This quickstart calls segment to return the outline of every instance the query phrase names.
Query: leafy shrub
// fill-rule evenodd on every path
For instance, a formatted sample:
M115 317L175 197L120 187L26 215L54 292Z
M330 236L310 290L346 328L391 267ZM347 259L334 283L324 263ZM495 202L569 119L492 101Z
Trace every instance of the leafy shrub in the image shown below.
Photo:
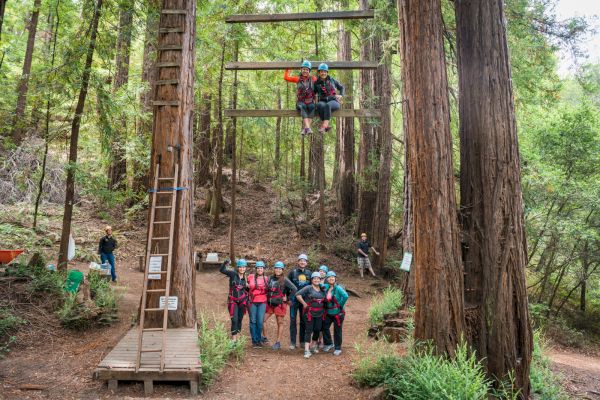
M358 360L354 362L354 368L352 374L353 379L361 386L366 386L371 387L380 386L397 371L400 365L402 359L397 354L395 345L384 341L377 341L367 345L354 345L359 356Z
M239 335L237 341L233 341L229 339L229 333L224 324L212 316L210 319L206 317L201 317L199 327L199 337L198 342L200 350L200 357L202 364L202 384L206 386L212 383L218 374L223 368L230 357L233 356L238 363L243 357L244 353L245 337Z
M90 295L93 300L96 307L98 307L98 315L97 322L101 325L110 325L118 320L118 314L117 295L114 289L106 279L96 272L93 272L88 275L88 280L90 287Z
M62 305L57 311L57 315L62 325L68 328L78 330L87 328L92 325L95 314L93 310L86 305L78 302L75 292L67 295Z
M398 310L402 303L402 292L398 289L393 287L389 287L384 289L382 294L374 298L371 306L369 310L369 318L372 325L375 325L384 321L384 314L388 314Z
M64 284L66 278L65 273L48 271L44 269L34 269L32 279L28 285L28 290L31 294L46 293L50 295L54 298L58 298L62 297Z
M546 342L540 330L534 331L533 352L530 373L531 391L533 398L547 400L567 400L568 396L560 385L559 378L549 369L549 360L544 354L546 350Z
M0 340L4 340L10 332L14 331L19 325L26 323L27 321L12 314L12 313L9 309L5 308L0 308Z

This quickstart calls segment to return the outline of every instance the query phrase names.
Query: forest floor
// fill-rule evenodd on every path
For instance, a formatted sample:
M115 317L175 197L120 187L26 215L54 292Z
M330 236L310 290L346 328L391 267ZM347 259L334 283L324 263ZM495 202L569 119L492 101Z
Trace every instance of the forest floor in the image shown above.
M360 280L354 265L327 252L318 253L314 240L300 239L291 223L284 223L276 217L274 196L269 187L253 183L247 178L240 182L237 211L236 253L252 259L259 257L272 261L282 259L290 269L298 253L307 251L314 263L323 262L334 267L344 284L361 294L361 298L351 297L348 303L344 332L343 354L338 357L323 352L305 360L301 349L289 350L289 314L284 321L284 337L281 350L247 348L245 357L240 363L230 362L211 386L205 389L201 399L251 399L305 397L315 393L325 397L349 399L367 399L377 394L375 390L361 389L352 384L350 375L353 360L358 356L354 344L367 342L368 312L372 296L387 285L383 280L368 278ZM11 351L0 362L0 399L89 399L144 398L143 384L139 383L120 384L116 394L109 393L105 383L91 379L96 366L127 332L138 307L143 275L139 272L137 255L142 254L145 232L144 223L128 222L115 216L113 227L120 240L120 247L117 252L117 263L120 322L110 327L77 332L63 329L53 315L39 309L37 321L19 332ZM555 349L550 354L553 361L553 369L562 373L569 392L576 398L600 399L600 358L584 356L571 350ZM213 269L197 273L196 281L196 300L199 314L213 314L228 326L229 317L226 308L227 278ZM106 221L91 205L84 205L76 210L74 225L78 245L93 253ZM205 216L196 218L194 233L197 250L228 253L227 220L218 228L212 231ZM189 387L184 384L157 384L152 398L189 398ZM60 227L59 209L49 213L45 232L56 242ZM276 324L272 318L267 324L266 332L272 344L275 338ZM71 266L85 271L88 263L76 262ZM248 335L248 320L246 316L243 325L244 334ZM26 385L37 385L37 390L29 390Z

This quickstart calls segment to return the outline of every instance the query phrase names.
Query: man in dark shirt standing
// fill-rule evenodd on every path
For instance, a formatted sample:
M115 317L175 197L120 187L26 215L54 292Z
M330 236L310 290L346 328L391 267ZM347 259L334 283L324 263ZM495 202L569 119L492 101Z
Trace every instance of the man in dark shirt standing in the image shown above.
M367 268L374 278L376 276L372 268L369 257L369 250L372 249L379 257L380 253L376 249L371 246L370 242L368 242L366 233L361 233L361 240L357 244L357 259L361 278L364 278L364 269Z
M101 238L99 244L98 253L100 254L101 260L103 264L108 261L110 265L111 279L115 283L117 278L116 276L115 261L113 252L118 246L116 239L112 235L112 230L111 226L106 226L105 231L106 235Z

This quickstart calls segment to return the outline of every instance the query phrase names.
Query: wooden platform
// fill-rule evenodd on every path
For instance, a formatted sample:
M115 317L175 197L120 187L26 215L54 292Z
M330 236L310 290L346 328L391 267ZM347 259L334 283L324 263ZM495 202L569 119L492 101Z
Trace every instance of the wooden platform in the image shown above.
M232 15L225 17L225 22L230 23L245 23L268 22L299 21L324 20L341 20L364 19L370 19L374 18L374 10L357 10L355 11L339 11L317 12L313 12L278 14L252 14Z
M225 109L224 112L225 117L301 117L299 110L271 110L249 109ZM380 110L374 109L340 109L332 113L332 117L343 117L366 118L380 118Z
M300 65L300 61L274 61L272 62L228 62L225 66L225 70L280 70L291 69L298 70ZM320 63L324 63L328 64L329 69L341 69L345 70L358 69L377 69L379 64L377 62L365 61L315 61L311 60L313 66L317 67Z
M116 391L119 381L144 381L145 394L151 394L153 390L153 382L160 381L188 381L193 395L197 394L201 373L200 352L197 344L198 334L196 328L167 329L167 344L165 358L165 368L164 372L159 372L160 352L143 353L140 369L136 372L135 367L137 352L138 327L130 330L104 359L100 362L93 375L95 379L108 381L109 390ZM145 332L142 348L161 347L162 332Z

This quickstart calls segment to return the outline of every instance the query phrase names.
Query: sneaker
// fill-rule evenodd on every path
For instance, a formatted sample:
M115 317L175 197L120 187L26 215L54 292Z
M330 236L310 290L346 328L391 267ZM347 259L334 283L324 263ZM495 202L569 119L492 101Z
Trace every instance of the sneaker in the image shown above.
M317 346L313 346L315 347L311 347L310 350L313 354L315 354L319 353L319 350Z
M261 348L263 347L262 343L256 342L253 343L253 348Z
M273 350L278 350L282 347L281 346L280 342L276 342L272 347Z
M309 135L313 133L312 129L310 128L305 128L305 135Z
M263 337L261 341L262 344L268 344L269 342L268 338L264 337Z
M303 136L307 134L306 128L303 128L301 131L301 136Z
M326 132L326 128L322 127L319 127L318 132L320 133L322 133Z
M335 346L333 345L325 345L322 350L324 351L322 352L328 352Z
M333 353L334 356L340 356L342 354L342 350L335 350Z
M290 350L294 350L296 348L295 344L290 344L289 348Z
M304 358L308 358L307 359L311 357L311 355L312 355L310 351L305 351L304 354Z
M329 132L331 129L330 125L329 127L325 128L324 130L325 132Z

